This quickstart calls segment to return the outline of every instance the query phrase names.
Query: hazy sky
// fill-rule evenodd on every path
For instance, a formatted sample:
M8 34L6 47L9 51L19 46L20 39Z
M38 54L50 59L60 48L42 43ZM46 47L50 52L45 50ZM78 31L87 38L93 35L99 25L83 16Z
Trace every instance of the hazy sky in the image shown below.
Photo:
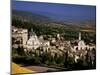
M45 3L35 2L31 2L17 1L12 1L12 9L19 10L29 11L35 13L42 14L50 17L54 19L65 20L95 20L96 14L96 7L94 6L78 5L67 4L63 4L49 3Z

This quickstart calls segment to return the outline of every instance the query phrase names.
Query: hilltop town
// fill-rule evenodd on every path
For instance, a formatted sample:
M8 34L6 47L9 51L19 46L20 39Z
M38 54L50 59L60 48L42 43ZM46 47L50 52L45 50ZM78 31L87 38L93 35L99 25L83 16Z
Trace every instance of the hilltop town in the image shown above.
M25 2L13 1L12 16L12 27L11 33L12 31L11 39L12 43L12 48L11 50L12 54L11 59L12 57L12 74L27 73L32 73L51 72L67 71L80 70L85 70L96 69L96 12L96 7L95 6L91 6L85 5L87 6L82 5L66 4L51 3L33 2ZM18 67L18 72L17 70Z
M28 31L28 29L18 28L14 26L12 28L12 48L16 49L16 50L20 48L24 48L23 49L26 54L28 53L32 53L33 56L35 56L35 52L38 56L40 55L44 55L44 53L49 53L53 58L58 57L62 57L65 55L66 57L66 55L71 58L73 58L74 63L76 63L79 61L77 60L84 59L86 61L92 62L90 63L93 65L94 65L96 60L95 57L95 53L96 47L94 43L86 44L86 42L85 41L81 39L81 35L82 35L80 31L77 39L72 41L68 40L65 40L64 37L62 37L59 33L54 36L50 35L46 36L46 35L37 36L37 35L32 28L31 31ZM68 64L67 62L64 64ZM65 58L61 58L63 59Z

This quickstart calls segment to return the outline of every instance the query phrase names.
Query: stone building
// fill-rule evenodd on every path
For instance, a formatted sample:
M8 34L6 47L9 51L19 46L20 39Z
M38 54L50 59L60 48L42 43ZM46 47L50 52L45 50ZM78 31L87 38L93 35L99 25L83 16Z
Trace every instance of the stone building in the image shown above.
M37 49L40 45L40 41L39 41L37 36L33 31L32 29L29 36L29 40L28 38L26 45L28 50L29 49Z
M84 40L81 39L81 32L79 32L79 38L77 42L76 41L77 45L75 45L73 49L76 50L87 50L85 49L91 50L96 47L94 46L96 45L86 45L84 41Z
M28 39L28 30L26 29L21 28L17 28L13 26L12 29L12 39L13 47L17 48L19 46L23 46L24 47L25 46Z

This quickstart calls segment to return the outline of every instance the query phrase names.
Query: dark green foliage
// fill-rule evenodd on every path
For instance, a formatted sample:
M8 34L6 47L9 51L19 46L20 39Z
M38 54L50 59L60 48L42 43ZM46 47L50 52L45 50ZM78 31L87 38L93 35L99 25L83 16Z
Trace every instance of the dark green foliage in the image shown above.
M24 51L23 47L18 47L17 50L18 55L22 55L21 56L25 54Z
M66 70L78 70L91 69L95 69L96 67L96 58L93 62L95 63L92 63L92 57L91 59L90 54L89 56L87 53L86 58L81 58L77 60L77 62L74 61L74 57L69 57L67 51L64 55L63 53L63 56L58 56L56 53L54 57L52 56L50 52L44 52L41 54L37 54L37 52L30 53L32 52L28 53L24 53L24 52L20 50L23 48L19 48L17 49L13 49L12 52L13 52L12 61L20 64L27 65L39 65L44 64L49 66L53 65L51 66L60 66L58 67L66 68ZM21 52L18 51L19 49L20 51Z
M72 28L68 27L70 25L66 26L68 25L63 26L65 25L59 25L59 26L54 23L53 25L52 23L46 24L48 23L41 24L43 23L30 22L22 21L17 19L13 19L12 21L12 25L17 27L20 28L25 28L29 30L29 32L32 28L33 30L38 36L41 35L55 35L59 33L59 34L63 34L62 35L65 39L66 40L73 40L78 39L78 35L79 29L74 29L74 31L72 26ZM95 36L96 36L95 32L82 32L82 39L85 40L85 41L87 44L91 42L92 43L96 43L95 38L96 40Z
M86 44L92 43L96 44L96 33L94 32L82 32L82 39L85 40Z

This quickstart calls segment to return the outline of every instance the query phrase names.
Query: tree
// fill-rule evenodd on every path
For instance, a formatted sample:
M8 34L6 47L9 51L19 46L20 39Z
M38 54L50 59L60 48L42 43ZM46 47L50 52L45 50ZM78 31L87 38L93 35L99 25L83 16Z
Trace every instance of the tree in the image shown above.
M25 55L25 53L23 47L18 46L17 51L18 55L22 55L21 56Z

